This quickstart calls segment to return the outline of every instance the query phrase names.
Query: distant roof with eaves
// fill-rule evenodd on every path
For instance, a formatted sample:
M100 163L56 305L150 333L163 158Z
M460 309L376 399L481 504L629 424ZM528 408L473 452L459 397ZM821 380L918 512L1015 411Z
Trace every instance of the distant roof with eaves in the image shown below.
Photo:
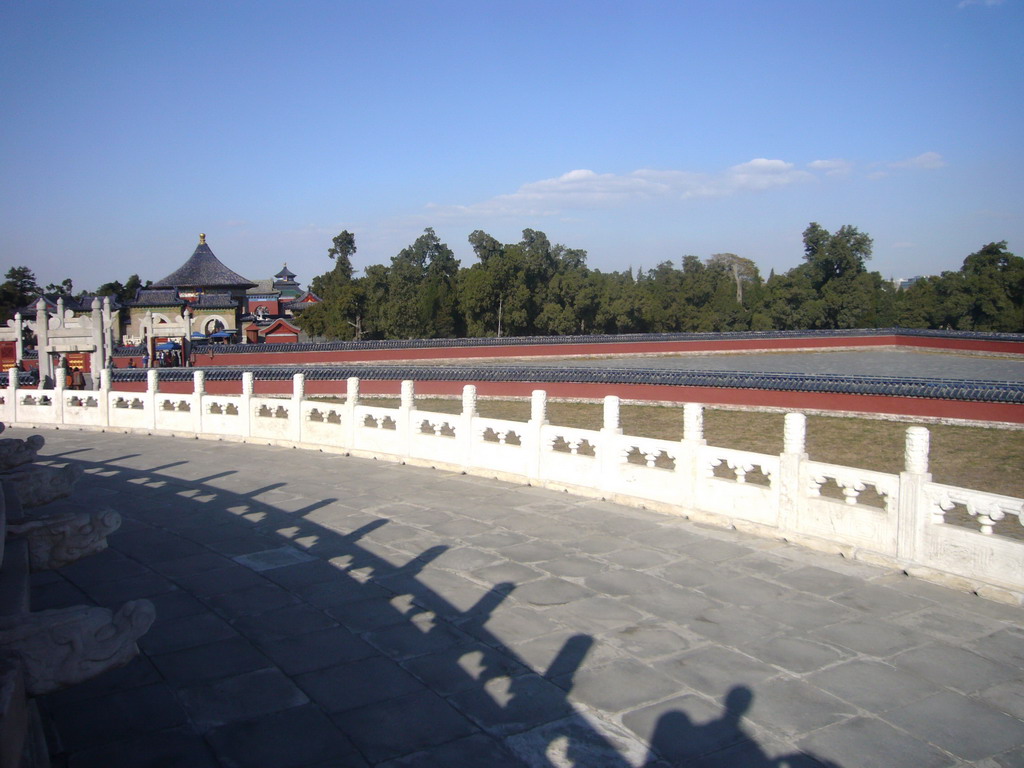
M197 309L218 309L233 308L237 307L238 302L232 298L230 294L225 292L212 292L203 294L191 305Z
M160 289L146 288L139 291L136 298L130 305L137 307L158 307L181 306L184 302L179 298L176 289Z
M191 257L177 270L160 280L153 283L152 288L252 288L256 284L226 267L214 254L206 243L205 234L201 234L199 243Z

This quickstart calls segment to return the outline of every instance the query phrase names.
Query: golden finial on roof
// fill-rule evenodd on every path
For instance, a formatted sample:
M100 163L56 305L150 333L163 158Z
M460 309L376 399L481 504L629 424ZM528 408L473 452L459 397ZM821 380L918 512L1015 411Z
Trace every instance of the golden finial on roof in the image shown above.
M200 238L199 243L200 245L205 244L206 244L206 237L205 233L200 233L199 238Z

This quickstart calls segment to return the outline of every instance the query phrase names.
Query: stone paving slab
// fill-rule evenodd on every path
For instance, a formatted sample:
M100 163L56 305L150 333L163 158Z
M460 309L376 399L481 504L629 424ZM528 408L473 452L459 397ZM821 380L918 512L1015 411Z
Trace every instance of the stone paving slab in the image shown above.
M1024 752L1024 630L1021 610L917 581L896 572L647 511L448 472L275 447L46 429L44 455L83 464L80 494L61 508L95 503L113 507L126 517L107 550L57 572L32 577L35 608L151 597L159 613L136 661L99 679L40 700L62 741L65 766L243 766L404 768L506 766L769 766L784 758L798 766L1020 766Z

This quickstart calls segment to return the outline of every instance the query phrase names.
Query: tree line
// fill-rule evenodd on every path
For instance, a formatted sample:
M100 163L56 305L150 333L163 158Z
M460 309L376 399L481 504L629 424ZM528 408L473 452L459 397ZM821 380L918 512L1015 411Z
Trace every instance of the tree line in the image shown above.
M124 284L119 281L104 283L92 294L84 290L75 292L72 279L67 278L59 283L51 283L42 288L37 282L34 272L28 266L18 266L9 268L5 275L5 282L0 283L0 321L5 322L14 316L15 312L28 310L28 317L33 320L36 314L32 304L43 294L50 296L81 300L88 296L109 296L120 304L125 305L135 297L139 288L149 286L152 282L147 280L144 284L137 274L132 274Z
M1024 332L1024 260L1007 251L1007 242L990 243L966 258L960 270L920 279L903 289L866 267L874 246L870 236L849 225L832 232L813 222L803 233L804 254L801 264L784 273L763 278L755 262L732 253L718 253L705 260L687 254L678 266L668 260L648 270L608 272L588 268L586 251L551 243L543 232L525 229L518 243L503 243L479 229L468 237L477 261L465 268L430 227L386 265L369 265L361 278L354 275L355 236L346 230L335 237L328 253L333 268L312 280L310 287L323 301L304 310L297 322L312 337L343 340L722 331L801 330L886 327L904 327L1009 332Z
M323 300L306 308L296 321L311 337L343 340L722 331L801 330L887 327L891 326L1024 333L1024 259L1009 252L1005 241L990 243L966 257L960 269L921 279L902 289L866 267L874 246L870 236L849 225L832 232L812 222L803 233L804 254L800 264L787 272L763 277L754 261L731 253L717 253L706 259L685 255L677 265L668 260L648 269L605 272L587 267L587 251L551 243L543 232L525 228L518 243L503 243L479 229L468 236L476 262L465 268L430 227L388 264L372 264L357 278L351 261L357 249L354 235L346 230L334 238L328 252L332 268L312 280L309 288ZM7 320L20 308L28 307L42 293L75 296L71 279L41 289L29 267L11 267L0 287L0 318ZM106 282L95 292L127 303L148 283L133 274L125 283Z

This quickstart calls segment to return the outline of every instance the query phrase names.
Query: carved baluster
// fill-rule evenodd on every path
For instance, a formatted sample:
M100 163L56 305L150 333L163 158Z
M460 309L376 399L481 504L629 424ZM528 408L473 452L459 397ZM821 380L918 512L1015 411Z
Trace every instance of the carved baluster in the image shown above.
M980 525L980 532L985 535L992 535L993 533L994 520L992 515L990 514L991 510L985 509L977 509L977 518Z
M937 498L932 509L932 522L938 524L945 522L945 513L953 509L956 504L946 495L944 494Z
M857 504L859 495L865 488L864 483L855 481L847 483L841 483L841 489L845 499L845 503L851 505Z
M827 478L823 476L811 476L807 489L807 494L810 496L821 496L821 487L827 480Z

